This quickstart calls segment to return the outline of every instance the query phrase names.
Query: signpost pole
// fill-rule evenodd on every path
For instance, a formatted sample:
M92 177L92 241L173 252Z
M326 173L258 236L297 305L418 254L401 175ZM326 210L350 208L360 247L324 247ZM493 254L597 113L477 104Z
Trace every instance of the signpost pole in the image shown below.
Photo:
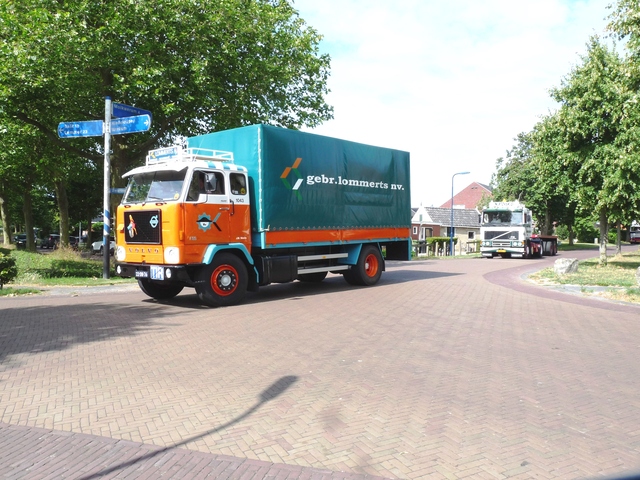
M111 224L110 201L110 181L111 169L110 164L111 136L116 135L148 131L152 120L152 116L150 111L122 104L112 103L110 96L105 96L105 118L104 123L100 120L65 122L60 122L58 126L58 134L60 138L83 137L99 136L104 135L104 170L103 219L104 223L103 232L103 279L109 279L110 269ZM112 116L116 117L112 122Z
M110 164L111 136L111 116L112 102L110 97L106 95L105 100L104 142L104 190L103 213L103 220L104 224L103 231L103 279L109 279L110 269L110 229L111 225L110 204L110 175L111 171Z

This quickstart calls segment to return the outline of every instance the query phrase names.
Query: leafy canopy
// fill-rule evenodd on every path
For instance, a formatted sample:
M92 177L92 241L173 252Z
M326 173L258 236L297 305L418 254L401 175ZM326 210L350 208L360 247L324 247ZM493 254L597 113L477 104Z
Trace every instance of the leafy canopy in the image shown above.
M173 142L177 138L254 123L265 123L292 128L316 125L332 117L332 109L325 102L330 59L317 50L321 36L300 18L290 2L281 0L43 0L0 0L0 113L37 127L53 142L89 158L99 159L100 144L92 140L61 141L57 139L56 126L61 121L104 119L104 97L150 110L153 114L152 129L146 134L114 136L114 155L127 169L131 162L142 158L150 147Z

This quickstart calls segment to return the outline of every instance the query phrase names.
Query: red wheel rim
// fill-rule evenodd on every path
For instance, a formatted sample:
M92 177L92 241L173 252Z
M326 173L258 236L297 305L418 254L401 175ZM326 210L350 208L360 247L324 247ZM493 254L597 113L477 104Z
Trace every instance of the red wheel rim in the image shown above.
M227 296L232 294L236 289L238 285L238 274L235 268L230 265L219 265L214 271L211 276L211 287L216 294L220 296Z
M373 254L368 254L365 259L365 269L364 267L365 272L368 277L375 277L378 271L379 265L378 258Z

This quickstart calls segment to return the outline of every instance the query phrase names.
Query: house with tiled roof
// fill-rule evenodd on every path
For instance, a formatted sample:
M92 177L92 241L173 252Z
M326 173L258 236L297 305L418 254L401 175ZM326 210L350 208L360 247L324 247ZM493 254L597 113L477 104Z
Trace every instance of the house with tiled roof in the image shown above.
M416 242L421 242L430 237L449 237L451 224L451 208L425 207L421 206L413 212L411 231L412 240ZM476 252L476 240L480 238L480 212L475 209L453 208L454 230L454 236L458 238L455 250L455 255ZM426 249L421 249L420 253L426 254Z
M484 184L477 182L473 182L453 197L453 202L454 208L473 209L478 208L479 203L485 198L491 198L492 194L492 188ZM441 205L440 208L451 208L451 197L446 202Z

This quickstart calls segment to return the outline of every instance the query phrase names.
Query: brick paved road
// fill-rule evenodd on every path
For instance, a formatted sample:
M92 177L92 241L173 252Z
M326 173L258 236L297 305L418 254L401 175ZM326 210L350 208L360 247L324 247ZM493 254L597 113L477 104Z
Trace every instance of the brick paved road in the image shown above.
M165 305L148 300L140 293L122 291L0 299L0 475L9 478L196 478L338 478L580 478L640 471L640 308L558 293L522 283L518 275L554 260L464 259L389 265L380 285L373 288L349 288L340 277L330 277L319 286L299 283L266 287L241 307L204 309L188 291Z

